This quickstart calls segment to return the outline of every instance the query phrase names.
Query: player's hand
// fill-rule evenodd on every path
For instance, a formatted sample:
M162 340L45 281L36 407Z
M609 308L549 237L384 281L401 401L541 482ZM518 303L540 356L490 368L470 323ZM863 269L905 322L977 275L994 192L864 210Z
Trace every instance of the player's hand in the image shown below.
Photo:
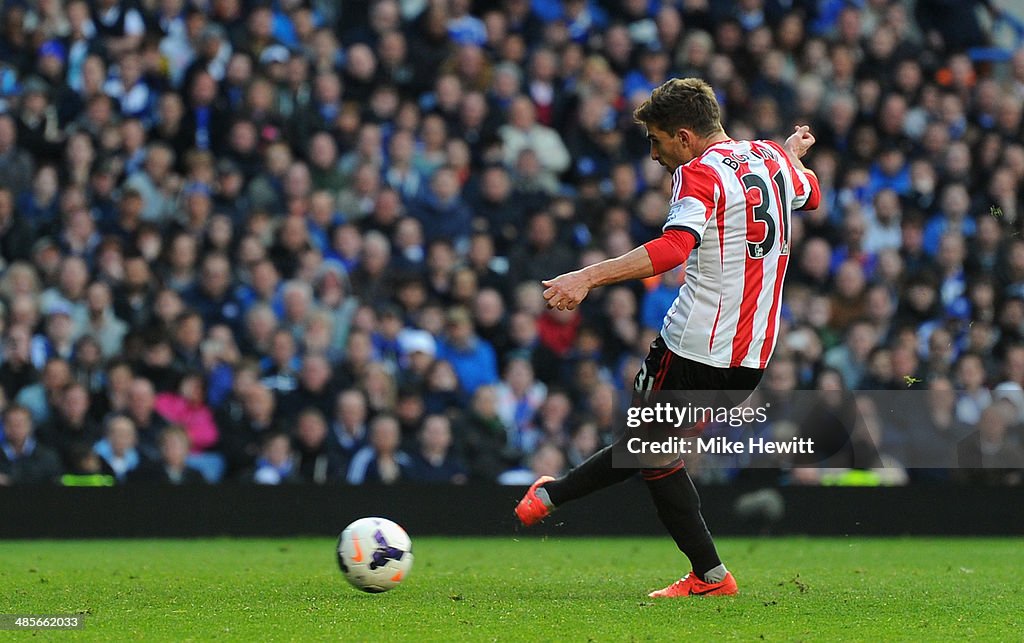
M815 142L815 137L809 132L809 126L796 126L794 132L785 142L784 146L798 159L804 156Z
M558 276L550 280L545 280L541 282L546 288L543 295L549 307L561 310L573 310L589 295L590 285L587 278L579 271L575 271Z

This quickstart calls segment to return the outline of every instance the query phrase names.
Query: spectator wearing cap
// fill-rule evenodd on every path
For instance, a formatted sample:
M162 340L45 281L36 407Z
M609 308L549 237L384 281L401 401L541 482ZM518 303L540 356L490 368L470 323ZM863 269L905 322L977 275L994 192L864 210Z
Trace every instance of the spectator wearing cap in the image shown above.
M290 59L291 55L289 50L286 46L279 44L272 44L261 51L259 58L259 64L264 67L270 67L274 65L286 65Z
M437 353L437 342L429 332L420 329L406 328L399 333L398 340L401 355L399 377L401 387L420 389L425 385L425 379Z
M216 23L211 23L203 27L199 34L196 45L192 50L193 58L184 72L183 81L187 85L201 72L206 72L217 82L222 81L225 77L227 65L233 50L224 27Z
M311 101L311 78L312 70L307 57L293 53L286 64L273 66L269 71L276 86L276 109L286 121L288 139L304 145L309 131L305 129L309 122L304 119Z
M61 464L58 454L50 448L38 443L35 437L34 423L29 410L15 404L4 410L3 417L4 430L0 446L0 486L42 484L54 482L61 472Z
M481 385L496 383L499 379L497 368L497 360L492 346L475 334L471 317L468 311L462 308L455 308L450 311L447 321L447 331L438 346L438 359L450 362L455 371L463 390L470 396Z
M37 76L31 76L22 84L22 94L18 116L18 132L17 136L20 146L32 152L38 162L58 162L63 151L63 132L60 127L58 112L52 100L53 89L47 81ZM51 60L48 55L42 60Z
M33 265L39 276L45 283L51 283L55 280L60 268L62 258L60 247L52 237L44 236L39 238L33 243L31 253Z

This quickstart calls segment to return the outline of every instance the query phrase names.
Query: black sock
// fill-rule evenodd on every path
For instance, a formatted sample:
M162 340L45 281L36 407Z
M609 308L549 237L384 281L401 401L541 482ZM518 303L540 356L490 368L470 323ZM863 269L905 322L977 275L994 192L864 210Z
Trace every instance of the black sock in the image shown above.
M681 462L669 468L641 470L652 497L659 517L680 549L689 559L694 573L703 581L705 573L721 564L713 541L700 512L700 499L692 482Z
M543 488L548 494L553 504L559 506L569 501L579 498L627 479L636 473L636 469L613 467L612 450L614 446L608 446L595 453L585 461L567 473L564 477L544 484Z

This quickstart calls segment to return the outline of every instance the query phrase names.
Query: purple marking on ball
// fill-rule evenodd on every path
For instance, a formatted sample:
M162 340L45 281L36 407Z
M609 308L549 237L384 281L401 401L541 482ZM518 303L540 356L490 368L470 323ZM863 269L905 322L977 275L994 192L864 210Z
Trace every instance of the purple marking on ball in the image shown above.
M374 570L385 565L390 560L401 560L404 555L405 551L389 545L381 530L378 529L374 534L374 538L378 545L377 549L372 553L372 561L369 565L369 569Z

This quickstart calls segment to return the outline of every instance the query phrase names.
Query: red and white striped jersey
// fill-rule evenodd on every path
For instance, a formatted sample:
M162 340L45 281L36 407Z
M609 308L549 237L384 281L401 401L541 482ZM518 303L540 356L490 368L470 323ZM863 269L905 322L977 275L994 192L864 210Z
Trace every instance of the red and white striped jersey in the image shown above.
M782 287L789 257L791 211L805 206L813 187L804 172L795 168L779 145L770 141L727 141L712 144L702 155L677 169L673 177L673 193L664 230L685 228L697 236L697 246L687 260L685 280L673 304L666 315L661 333L669 349L681 356L716 367L765 368L775 348L779 326Z

